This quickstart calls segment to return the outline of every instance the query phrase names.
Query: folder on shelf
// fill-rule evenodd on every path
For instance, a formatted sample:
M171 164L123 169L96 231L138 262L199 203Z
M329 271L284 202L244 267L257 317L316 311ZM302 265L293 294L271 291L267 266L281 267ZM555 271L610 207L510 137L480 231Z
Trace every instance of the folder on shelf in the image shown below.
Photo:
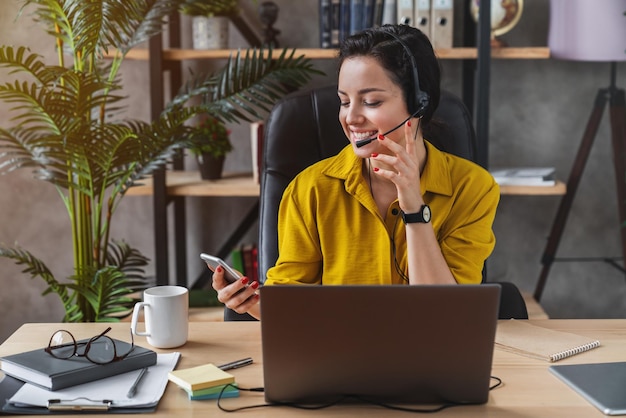
M413 14L414 5L413 4L414 0L398 0L397 7L397 24L406 24L414 27L414 12Z
M432 42L431 31L431 0L414 0L414 4L413 13L414 17L412 26L414 26L422 31Z
M430 39L435 49L452 48L453 42L453 28L454 6L453 0L432 0L431 11L431 22Z

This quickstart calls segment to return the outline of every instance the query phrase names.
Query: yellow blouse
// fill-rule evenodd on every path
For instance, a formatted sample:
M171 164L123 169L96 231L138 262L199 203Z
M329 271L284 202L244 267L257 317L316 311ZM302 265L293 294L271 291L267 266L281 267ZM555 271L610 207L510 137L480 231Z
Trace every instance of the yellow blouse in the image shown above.
M279 211L278 230L279 257L275 266L269 269L265 284L398 284L405 283L395 266L396 261L404 275L408 275L407 253L404 224L401 219L397 200L390 205L384 218L379 214L366 180L362 175L362 159L356 156L349 144L338 155L319 162L302 171L288 186L283 195ZM421 188L424 200L431 208L433 227L444 257L458 283L481 283L484 262L495 247L495 238L492 228L500 195L498 186L491 175L480 166L469 161L441 151L427 142L427 162L421 177Z

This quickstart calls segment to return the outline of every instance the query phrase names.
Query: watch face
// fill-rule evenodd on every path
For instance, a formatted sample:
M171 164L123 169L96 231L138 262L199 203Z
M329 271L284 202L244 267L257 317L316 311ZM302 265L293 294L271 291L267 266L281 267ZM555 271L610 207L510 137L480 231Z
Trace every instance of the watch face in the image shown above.
M428 205L424 205L423 207L422 214L423 218L426 223L430 222L431 218L431 211L429 206Z

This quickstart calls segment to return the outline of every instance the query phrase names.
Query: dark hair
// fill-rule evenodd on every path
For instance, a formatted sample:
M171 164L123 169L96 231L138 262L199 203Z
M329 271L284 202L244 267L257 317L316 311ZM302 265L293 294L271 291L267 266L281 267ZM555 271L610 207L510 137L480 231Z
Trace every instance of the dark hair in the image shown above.
M375 58L387 72L391 78L402 90L409 114L417 109L412 63L401 43L396 40L390 33L401 39L411 52L416 62L419 81L419 88L430 96L430 102L422 118L422 127L426 129L439 103L440 97L440 67L429 39L419 29L405 25L384 25L380 27L370 28L348 37L342 42L339 52L339 69L346 59L358 56L366 56Z

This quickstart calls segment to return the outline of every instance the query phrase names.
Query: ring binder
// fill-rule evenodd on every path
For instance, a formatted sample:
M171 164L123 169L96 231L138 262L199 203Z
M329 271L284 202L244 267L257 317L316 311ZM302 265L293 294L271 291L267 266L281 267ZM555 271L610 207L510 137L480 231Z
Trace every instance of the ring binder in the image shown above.
M84 397L80 397L78 398L61 400L63 399L48 399L47 409L50 411L105 411L110 409L113 402L112 400L94 400ZM80 404L72 403L80 400L84 400L88 402L93 402L90 404Z
M550 356L550 360L553 362L587 351L600 346L600 342L596 340L592 342L575 347L570 349L555 353Z

